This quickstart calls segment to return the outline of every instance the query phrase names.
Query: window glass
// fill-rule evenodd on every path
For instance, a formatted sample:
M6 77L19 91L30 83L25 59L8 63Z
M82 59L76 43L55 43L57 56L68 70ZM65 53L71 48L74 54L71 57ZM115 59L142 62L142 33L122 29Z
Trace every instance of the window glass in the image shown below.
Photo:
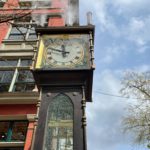
M37 37L36 33L30 33L28 38L31 39L37 39Z
M36 30L35 32L35 27L32 27L30 28L29 37L27 38L32 39L37 39Z
M20 70L19 72L18 70L18 75L14 85L13 91L31 91L33 90L35 85L33 76L31 72L32 71L26 70ZM0 71L0 92L8 91L11 83L12 82L13 74L14 76L14 71Z
M9 127L9 122L0 122L0 141L7 141L7 134Z
M33 83L26 83L26 86L25 91L31 91L35 88L35 84Z
M19 74L17 82L34 82L32 73L28 70L22 70L24 71L19 71Z
M25 39L25 36L19 33L15 34L10 34L9 37L10 40L21 40Z
M34 89L35 85L34 83L16 83L15 85L15 89L13 89L17 92L18 91L22 92L25 91L32 91Z
M10 83L0 83L0 92L5 92L9 90Z
M32 5L31 1L21 1L23 2L19 2L20 8L25 8L23 9L27 8L25 9L30 8L32 7Z
M20 26L16 27L12 27L11 34L23 33L24 35L27 31L27 28L23 27L18 27Z
M18 60L19 59L15 60L9 60L5 59L7 60L0 60L0 66L4 66L2 67L9 66L13 66L11 67L16 66L17 66ZM32 64L32 60L30 59L22 59L21 62L21 66L30 66Z
M49 106L47 118L46 128L45 133L46 134L45 139L45 148L43 149L49 149L47 150L53 149L62 150L66 149L67 150L73 150L73 105L69 97L63 94L59 94L53 99Z
M37 36L35 31L35 27L33 27L33 24L26 24L26 26L24 27L18 27L20 26L16 27L12 27L12 29L9 36L9 39L13 40L20 39L22 40L27 38L30 39L37 39ZM29 35L27 34L28 32L29 34ZM26 36L28 35L28 37Z
M20 26L16 27L12 27L9 37L9 39L13 40L20 39L25 39L25 37L27 32L27 28L23 27L18 27Z
M0 1L0 8L4 8L3 7L5 3L6 2Z
M16 18L14 21L14 23L23 23L30 22L30 21L32 17L29 15L19 18Z
M0 66L4 66L2 67L7 66L16 66L17 65L17 61L19 60L0 60Z
M10 83L12 79L14 72L15 71L0 71L0 83Z
M33 7L36 8L49 7L51 6L51 0L46 0L32 1L27 0L25 1L19 2L20 8L25 8L23 9L27 8L25 9Z
M4 121L6 122L2 121L4 122L0 122L0 142L6 142L21 141L25 141L26 134L28 125L28 122L26 121Z
M26 122L14 122L12 130L12 135L11 140L14 141L25 141L26 134L27 128L28 123Z
M17 68L17 66L20 67L31 66L32 62L32 60L30 59L20 59L22 63L18 64L19 60L19 58L15 60L0 60L0 66L4 66L3 67L3 69L4 70L0 70L0 92L5 92L11 90L10 92L21 91L31 91L33 90L35 85L34 83L34 79L32 74L30 70L27 70L27 68ZM8 71L6 70L8 66L9 66L9 70ZM12 85L11 88L10 90L10 85ZM15 80L12 80L13 79ZM0 68L1 69L1 67Z
M35 34L36 33L35 28L36 27L31 27L30 29L30 33Z
M19 71L19 73L17 81L15 84L15 91L32 91L33 90L35 85L34 82L33 76L31 72L27 70L25 71Z
M26 60L21 60L21 66L30 66L32 64L32 60L30 59Z

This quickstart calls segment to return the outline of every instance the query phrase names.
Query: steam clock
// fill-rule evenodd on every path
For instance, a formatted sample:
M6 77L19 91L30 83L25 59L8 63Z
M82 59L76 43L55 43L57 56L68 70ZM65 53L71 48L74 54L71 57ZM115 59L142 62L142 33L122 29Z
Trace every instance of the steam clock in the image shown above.
M88 24L88 26L54 27L42 28L38 28L37 32L40 36L39 44L39 48L36 61L33 72L35 80L37 84L41 94L38 104L38 113L37 124L34 141L34 150L87 150L86 143L86 116L85 112L86 102L92 102L92 87L94 64L94 52L93 48L94 36L94 26Z

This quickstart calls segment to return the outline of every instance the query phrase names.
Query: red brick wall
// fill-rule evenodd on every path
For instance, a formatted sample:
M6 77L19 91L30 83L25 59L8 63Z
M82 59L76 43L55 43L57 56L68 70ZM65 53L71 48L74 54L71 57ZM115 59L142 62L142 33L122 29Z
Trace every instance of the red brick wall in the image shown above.
M59 26L64 26L65 24L65 22L63 18L59 17L54 17L50 18L48 22L48 26L56 26L54 27Z
M3 24L0 24L0 44L5 37L8 31L9 27L9 25L5 23L1 23Z
M22 13L20 14L31 12L34 14L43 14L58 13L58 12L64 15L61 16L64 16L65 12L66 14L66 10L68 6L68 0L53 0L52 2L52 6L50 7L54 9L49 9L43 10L45 9L36 10L32 11L34 10L27 11L23 10L24 11L16 10L17 11L11 10L14 8L18 6L18 0L8 0L4 6L4 8L10 8L6 10L1 10L0 12L1 16L3 14L9 14ZM53 18L49 18L48 22L48 26L63 26L65 25L65 21L63 17L52 17ZM1 24L0 25L0 43L1 43L3 39L4 39L7 34L9 27L9 25L5 23Z

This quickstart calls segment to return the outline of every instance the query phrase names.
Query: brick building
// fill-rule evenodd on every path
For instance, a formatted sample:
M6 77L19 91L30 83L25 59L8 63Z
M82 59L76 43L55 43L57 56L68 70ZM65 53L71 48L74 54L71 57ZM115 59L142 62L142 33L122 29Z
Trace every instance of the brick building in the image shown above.
M39 93L36 87L33 76L30 70L31 70L32 64L35 59L35 55L37 51L37 46L38 36L35 31L36 26L45 26L43 27L52 26L65 26L68 21L67 18L67 11L71 6L71 2L67 0L2 0L0 3L0 149L15 150L30 150L32 146L35 126L34 127L35 116L37 112L37 104L39 97Z
M94 27L91 23L90 12L87 26L79 26L79 4L78 0L2 0L0 3L0 149L5 150L87 150L86 131L86 114L85 112L86 102L92 102L92 88L94 64Z

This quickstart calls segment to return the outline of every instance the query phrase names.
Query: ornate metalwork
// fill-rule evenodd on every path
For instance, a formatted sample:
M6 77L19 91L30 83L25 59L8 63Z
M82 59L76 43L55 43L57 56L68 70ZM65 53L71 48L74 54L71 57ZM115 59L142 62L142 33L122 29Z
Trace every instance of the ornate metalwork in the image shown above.
M94 47L93 40L93 36L92 32L90 32L89 37L90 46L91 60L91 66L94 70L95 69L94 58Z
M45 143L44 150L73 150L73 105L69 97L63 94L58 94L52 101L49 106L47 115L47 119L45 133Z
M36 108L37 106L37 113L34 119L34 131L32 141L31 150L33 150L34 146L35 138L35 134L37 129L37 125L39 117L39 113L42 99L42 90L41 88L40 93L37 103Z
M82 86L82 124L83 128L84 140L84 150L87 150L87 141L86 136L87 138L86 133L86 124L87 126L86 119L86 112L85 108L86 110L86 105L85 92L85 88L86 87Z

